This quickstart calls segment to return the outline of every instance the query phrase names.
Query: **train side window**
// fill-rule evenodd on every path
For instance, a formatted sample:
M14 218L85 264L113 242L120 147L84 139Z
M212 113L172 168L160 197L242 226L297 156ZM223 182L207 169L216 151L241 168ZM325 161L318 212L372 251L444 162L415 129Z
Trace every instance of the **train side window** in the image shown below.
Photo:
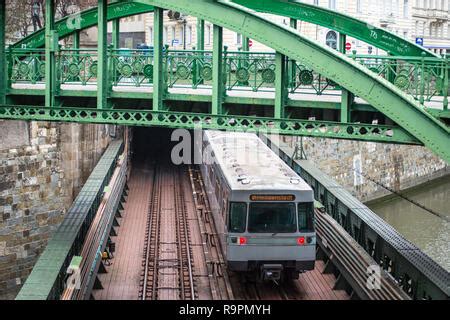
M247 204L243 203L231 202L230 205L230 209L229 228L229 232L236 233L241 233L245 232L246 224L247 208Z
M310 232L314 231L314 204L311 202L307 202L303 203L299 203L298 206L298 215L299 231L302 232Z

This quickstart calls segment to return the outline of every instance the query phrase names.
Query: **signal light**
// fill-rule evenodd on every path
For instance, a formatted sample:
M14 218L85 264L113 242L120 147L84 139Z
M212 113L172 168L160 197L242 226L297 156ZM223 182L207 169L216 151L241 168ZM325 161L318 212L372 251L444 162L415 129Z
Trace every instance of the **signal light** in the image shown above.
M304 245L305 243L305 237L302 236L297 239L297 243L300 245Z
M245 245L247 243L247 239L244 237L239 237L239 244L241 245Z

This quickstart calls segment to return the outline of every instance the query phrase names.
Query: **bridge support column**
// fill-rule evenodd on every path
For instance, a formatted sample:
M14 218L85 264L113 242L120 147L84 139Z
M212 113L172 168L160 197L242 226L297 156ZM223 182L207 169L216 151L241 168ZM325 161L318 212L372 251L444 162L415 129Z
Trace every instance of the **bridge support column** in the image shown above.
M296 61L294 60L290 60L288 68L288 75L289 79L288 84L289 87L295 87L296 69ZM291 18L290 21L290 27L295 29L296 31L297 29L298 24L296 19Z
M222 106L223 100L225 93L224 72L223 53L223 28L214 24L213 29L213 79L212 102L212 107L211 112L213 115L222 114Z
M55 22L54 15L55 11L54 0L47 0L45 6L46 10L45 23L45 106L50 107L55 106L56 102L56 62L55 53L58 49L58 34L55 28Z
M244 36L243 35L242 44L242 51L247 52L250 50L249 42L250 40L248 37Z
M80 49L80 32L78 29L73 35L73 49L77 49L76 50Z
M98 0L98 54L97 85L97 109L105 109L109 106L107 104L108 92L108 76L107 47L107 0Z
M196 29L197 33L197 41L196 46L197 50L204 50L204 44L205 36L204 38L205 32L205 21L201 19L198 18L197 21L197 25Z
M0 104L6 104L7 84L7 80L6 59L5 39L6 19L5 21L6 0L0 0Z
M116 19L112 21L112 43L113 49L117 49L120 48L120 19ZM114 2L121 2L121 0L114 0L116 1L111 1Z
M354 95L346 89L342 88L341 97L341 104L340 121L343 123L349 123L351 120L351 106L353 103L354 99ZM339 35L339 51L343 54L347 53L346 52L346 35L341 33Z
M285 116L284 108L285 108L287 96L286 73L286 63L287 57L277 51L275 59L276 72L275 83L275 99L274 114L274 118L284 118Z
M164 82L163 54L163 9L161 8L155 7L154 12L154 24L153 28L154 36L153 35L154 43L154 54L153 89L153 110L156 111L163 109Z
M205 47L204 48L205 40L205 22L203 19L197 18L196 34L197 40L196 45L196 49L200 51L203 51ZM195 66L195 70L193 80L193 84L195 85L204 83L202 79L199 82L200 74L200 66L199 61L194 61Z

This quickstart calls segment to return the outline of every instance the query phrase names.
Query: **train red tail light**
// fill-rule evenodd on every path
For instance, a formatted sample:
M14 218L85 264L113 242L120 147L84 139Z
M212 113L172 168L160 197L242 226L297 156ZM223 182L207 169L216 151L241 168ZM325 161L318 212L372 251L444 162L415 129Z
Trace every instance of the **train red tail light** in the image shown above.
M305 243L305 237L302 236L297 239L297 244L300 245L304 245Z
M247 242L247 238L243 237L239 237L239 245L245 245Z

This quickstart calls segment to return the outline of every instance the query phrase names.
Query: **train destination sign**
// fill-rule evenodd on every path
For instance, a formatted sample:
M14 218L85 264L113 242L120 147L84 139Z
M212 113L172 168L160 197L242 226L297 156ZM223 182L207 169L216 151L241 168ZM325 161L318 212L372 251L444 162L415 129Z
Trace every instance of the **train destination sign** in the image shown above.
M295 196L293 195L251 195L250 198L251 201L295 201Z

